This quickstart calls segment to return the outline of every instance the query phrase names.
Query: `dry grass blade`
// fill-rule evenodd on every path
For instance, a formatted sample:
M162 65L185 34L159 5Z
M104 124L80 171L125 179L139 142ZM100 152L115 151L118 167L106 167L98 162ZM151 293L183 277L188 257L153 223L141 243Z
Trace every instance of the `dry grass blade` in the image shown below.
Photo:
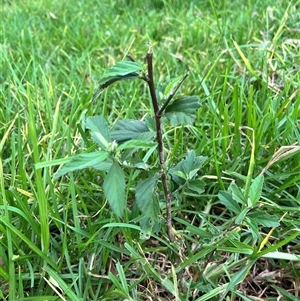
M272 157L267 164L260 174L261 175L263 175L267 170L270 166L282 159L299 151L300 151L300 146L295 143L293 145L287 146L282 146L274 153Z

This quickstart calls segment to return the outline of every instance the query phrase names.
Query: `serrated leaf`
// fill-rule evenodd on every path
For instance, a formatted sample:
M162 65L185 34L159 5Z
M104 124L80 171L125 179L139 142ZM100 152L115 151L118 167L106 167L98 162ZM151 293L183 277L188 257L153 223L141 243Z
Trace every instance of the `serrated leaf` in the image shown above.
M249 202L248 206L251 207L251 206L255 206L260 199L264 182L264 177L261 175L260 175L254 179L250 187L249 193L249 197L248 202Z
M140 148L145 149L150 148L156 145L156 143L152 141L137 140L133 139L131 140L129 140L121 144L118 148L120 150L136 148Z
M172 178L173 181L179 185L184 183L186 181L180 178L182 178L183 177L178 177L177 171L183 172L182 173L186 176L183 178L187 179L191 180L193 179L189 177L192 175L196 176L196 170L200 170L200 169L207 158L208 157L200 156L196 156L194 151L192 150L187 153L186 158L181 161L174 167L169 169L169 173L171 174Z
M280 225L279 220L277 216L271 215L262 211L252 211L254 212L250 212L247 216L254 221L257 225L265 227L269 227L274 228L279 226Z
M139 77L139 72L143 69L142 65L136 62L128 61L120 61L122 62L118 62L113 66L104 74L100 80L99 87L99 89L103 89L114 83L118 81L127 79L131 79Z
M126 203L125 194L125 177L124 173L119 164L115 162L116 163L113 163L106 176L104 180L103 187L104 193L113 211L118 217L122 217L125 207Z
M143 217L140 222L140 225L142 230L140 234L140 238L144 240L149 239L151 235L154 227L154 231L158 231L159 226L160 227L158 218L159 214L159 206L157 198L154 193L157 183L158 178L158 174L157 174L151 178L141 181L137 184L136 189L135 197L136 203L143 215Z
M200 107L199 98L195 96L186 96L174 101L169 105L166 108L165 112L165 116L170 122L172 126L176 126L179 124L192 124L195 119L197 110Z
M111 167L113 163L113 160L109 158L106 159L106 160L94 165L93 168L97 170L106 171L108 171Z
M101 80L107 78L115 76L123 76L129 74L133 72L138 72L142 70L144 68L143 67L140 63L131 61L119 61L121 62L117 62L115 65L111 66L109 70L102 76Z
M191 170L188 174L188 179L193 179L198 172L200 170L197 168L193 170Z
M136 187L135 197L136 203L139 208L143 214L150 217L154 216L154 206L153 208L154 191L157 183L158 177L158 175L156 175L151 178L141 181L139 181Z
M111 141L110 136L109 129L106 120L101 116L96 116L94 117L88 117L86 121L86 128L91 130L91 136L94 142L103 149L107 149L109 142Z
M122 120L118 120L117 122L111 131L110 134L112 140L116 140L118 143L122 143L128 140L132 139L136 139L140 134L149 132L149 130L145 123L145 122L139 120L123 119ZM153 133L150 133L148 138L153 137Z
M192 180L187 183L187 188L192 191L199 193L197 194L201 194L205 191L204 188L204 184L206 184L202 181L198 180Z
M195 156L195 152L193 150L188 152L186 158L183 162L182 166L183 170L186 174L188 174L193 171L197 169L200 170L200 169L207 158L208 157L202 156Z
M200 107L199 98L196 96L185 96L181 98L173 101L172 103L167 106L166 111L167 112L180 112L193 113L195 114L197 109Z
M54 176L54 180L60 177L69 172L70 172L90 167L94 167L94 166L99 164L108 158L108 153L103 151L96 151L98 152L85 153L73 156L71 161L65 164L62 168L58 170Z
M237 186L235 182L232 182L229 187L228 190L231 191L232 198L241 204L245 205L246 204L245 197L242 192L240 188Z
M229 210L237 214L239 214L241 210L238 204L232 197L229 193L224 191L220 191L218 194L218 197L221 203Z
M156 126L155 119L152 117L148 117L150 116L146 117L145 118L144 120L147 127L150 131L156 131Z
M154 200L154 204L157 204L156 209L157 207L157 216L155 217L156 216L151 217L147 216L142 217L140 224L141 231L140 232L140 239L144 240L148 240L151 236L153 232L158 232L160 227L160 225L158 217L158 207L159 209L158 201L156 200Z

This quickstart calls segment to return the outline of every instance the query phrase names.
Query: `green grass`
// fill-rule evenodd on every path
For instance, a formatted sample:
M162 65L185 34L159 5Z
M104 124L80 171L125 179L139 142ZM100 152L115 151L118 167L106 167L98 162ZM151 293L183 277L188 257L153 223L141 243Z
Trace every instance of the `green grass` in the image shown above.
M300 79L299 1L175 1L55 1L17 1L2 0L1 4L0 149L0 300L12 301L19 300L199 300L242 300L276 300L281 293L283 300L298 300L300 288L299 244L300 168ZM151 114L151 104L146 86L136 81L118 83L93 102L91 100L99 79L109 67L129 54L142 63L148 49L147 42L153 44L156 81L162 83L189 70L191 73L181 90L183 94L200 96L201 104L195 124L173 128L166 126L165 137L169 162L174 166L191 150L208 158L199 175L205 189L203 194L178 198L173 201L173 222L178 234L174 244L168 241L163 218L166 207L161 203L162 218L160 231L146 241L139 240L139 224L133 209L134 188L141 172L126 171L128 208L126 216L121 220L113 215L102 193L103 174L91 169L73 173L54 181L53 176L58 167L35 169L36 164L66 157L93 146L87 133L83 132L85 116L104 115L112 125L120 118L143 118ZM263 173L264 181L258 202L252 207L239 201L237 211L220 199L220 193L236 201L239 191L244 195L254 195L261 191L252 180ZM158 160L154 154L149 160L152 165Z

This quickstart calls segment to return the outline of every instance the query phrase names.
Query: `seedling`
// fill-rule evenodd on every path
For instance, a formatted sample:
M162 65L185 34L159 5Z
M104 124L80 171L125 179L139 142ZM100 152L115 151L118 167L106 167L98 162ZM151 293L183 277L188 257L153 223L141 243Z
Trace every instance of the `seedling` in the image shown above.
M87 117L85 127L91 131L91 138L97 145L99 149L93 152L76 155L68 159L67 163L55 174L55 179L71 171L92 167L98 170L105 171L106 175L103 182L103 191L113 211L118 217L122 217L127 204L125 191L126 185L126 175L124 171L129 168L152 170L151 176L139 181L135 188L135 202L142 213L141 224L143 238L148 238L159 223L160 205L160 193L162 187L166 208L166 225L169 239L172 243L176 235L172 225L172 200L174 196L187 191L201 193L201 181L197 179L197 173L205 160L205 157L195 155L194 151L187 152L186 158L171 168L170 162L166 162L163 127L163 122L170 122L171 126L176 126L180 124L189 124L193 122L200 104L197 96L184 96L174 100L174 96L188 76L188 72L184 75L171 80L163 86L155 87L153 72L153 52L150 45L146 57L146 62L145 66L131 59L118 62L113 66L102 76L98 90L94 94L94 100L108 87L121 80L141 80L147 83L151 99L154 121L150 119L140 120L126 119L118 120L114 126L110 127L103 116ZM157 150L159 161L159 171L155 172L154 166L149 166L146 160ZM140 162L133 161L133 155L137 152L143 154L147 151ZM176 185L177 190L171 191L171 180Z

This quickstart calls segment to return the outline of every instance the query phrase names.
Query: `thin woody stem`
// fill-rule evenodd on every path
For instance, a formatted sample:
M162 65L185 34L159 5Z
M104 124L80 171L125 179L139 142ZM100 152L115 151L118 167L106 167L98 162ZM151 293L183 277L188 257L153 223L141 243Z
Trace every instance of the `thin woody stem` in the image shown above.
M146 57L147 63L148 75L147 82L149 87L152 103L155 115L155 117L158 111L159 111L159 107L155 91L154 81L153 72L153 62L152 60L153 56L152 47L150 44Z
M174 240L174 231L172 225L172 217L171 212L172 214L171 206L172 196L169 189L165 167L164 150L164 146L162 133L161 116L158 114L160 110L157 99L155 91L154 81L153 74L153 60L152 62L153 55L152 48L150 44L146 57L148 72L147 82L149 87L154 112L156 127L156 131L158 147L159 159L161 171L161 177L165 196L166 202L166 221L168 236L171 242L175 241Z

